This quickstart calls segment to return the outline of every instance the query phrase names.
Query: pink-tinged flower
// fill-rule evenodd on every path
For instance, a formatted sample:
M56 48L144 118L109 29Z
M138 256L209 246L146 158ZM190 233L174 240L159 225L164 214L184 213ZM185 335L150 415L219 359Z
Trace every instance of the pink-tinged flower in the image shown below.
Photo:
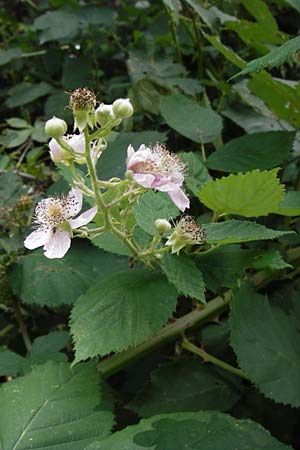
M191 205L188 198L181 188L184 180L184 176L185 166L177 155L170 152L163 146L157 144L153 147L148 147L141 145L137 151L130 145L127 151L127 169L132 171L134 180L143 187L148 188L153 188L167 193L178 208L183 211Z
M94 218L97 212L97 206L91 208L76 218L74 218L82 208L83 197L81 191L73 188L66 196L61 198L55 197L51 197L41 200L37 205L35 211L35 222L39 227L27 237L24 242L25 247L31 250L43 246L44 254L47 258L62 258L66 253L70 247L71 241L72 230L87 224Z
M75 161L79 164L83 164L86 162L85 157L85 139L83 134L75 134L71 135L63 136L62 140L78 154L74 156ZM55 162L61 162L64 160L70 159L71 155L62 148L54 138L49 141L50 154L51 158ZM93 142L91 145L91 157L94 162L94 164L101 154L101 149L97 142Z

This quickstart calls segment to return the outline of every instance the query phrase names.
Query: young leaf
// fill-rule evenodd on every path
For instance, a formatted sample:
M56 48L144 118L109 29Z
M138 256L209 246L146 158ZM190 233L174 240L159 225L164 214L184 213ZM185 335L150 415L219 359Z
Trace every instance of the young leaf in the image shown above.
M202 364L198 359L190 358L186 358L161 366L151 374L151 381L127 406L141 416L146 418L156 414L186 411L213 410L225 411L231 409L240 396L239 393L239 386L234 376L223 377L224 373L219 373L211 367Z
M134 270L129 272L120 272L101 280L77 300L71 315L71 332L74 338L76 354L76 361L125 349L129 346L133 346L143 341L156 332L160 330L175 309L177 293L162 274L140 270Z
M219 215L233 214L248 217L255 217L267 215L278 208L284 196L284 187L277 178L278 168L268 171L253 170L244 174L240 173L236 175L232 174L226 177L207 183L198 194L200 201Z
M196 299L203 303L206 303L205 294L205 288L201 271L197 267L192 259L183 254L177 255L165 254L160 263L161 267L168 279L177 289L179 293Z
M150 190L144 194L134 206L134 213L136 220L138 224L144 231L150 235L154 235L156 232L155 223L154 223L156 219L169 219L177 217L179 213L178 209L171 200L166 193L159 192L155 193L154 191Z
M91 444L87 450L154 450L173 450L177 449L200 450L292 450L292 448L276 440L268 431L258 424L250 420L240 420L222 413L210 411L188 412L158 415L148 419L142 420L139 424L130 426L113 434L100 443Z
M291 316L274 302L270 302L267 297L256 293L253 286L249 282L245 282L235 294L232 303L230 322L231 330L231 345L236 353L241 367L262 392L268 397L278 402L298 407L300 406L300 355L299 350L300 342L298 323L290 318L297 312L293 310Z
M256 169L271 169L277 166L290 157L295 137L295 132L281 131L270 131L263 133L255 133L250 135L246 135L232 140L223 147L217 151L212 153L207 159L207 166L212 169L219 170L226 172L244 172Z
M72 369L66 364L59 364L51 362L44 365L36 367L30 374L2 385L0 392L0 402L5 414L1 414L0 421L1 449L10 450L57 448L67 450L80 450L96 439L102 439L110 434L113 423L112 413L99 405L101 400L99 386L99 376L93 364L81 364Z
M191 140L197 143L204 143L213 142L220 134L222 130L222 118L214 110L200 106L196 101L179 94L173 94L173 95L162 97L160 105L161 114L168 125L179 133Z
M222 245L232 243L248 242L258 240L266 240L279 238L286 235L293 234L293 231L283 231L270 229L264 226L254 222L244 221L231 220L221 223L211 223L202 225L205 229L207 233L206 243Z

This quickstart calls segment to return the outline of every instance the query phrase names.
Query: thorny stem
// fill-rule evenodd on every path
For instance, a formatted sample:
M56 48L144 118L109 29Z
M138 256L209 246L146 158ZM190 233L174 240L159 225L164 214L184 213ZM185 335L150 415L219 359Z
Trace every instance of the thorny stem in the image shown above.
M106 378L118 372L158 347L162 345L175 340L183 334L184 332L193 328L202 326L212 318L224 312L228 309L232 293L233 291L229 290L224 293L223 297L219 296L210 301L201 309L196 309L178 319L174 322L165 326L161 331L144 342L136 346L122 352L109 357L101 361L98 365L98 369L102 374ZM272 280L268 272L258 272L252 278L257 287L263 287L266 283ZM288 250L287 255L288 262L293 263L300 260L300 247Z
M23 341L27 351L31 351L32 345L31 346L31 341L29 336L25 322L23 319L19 301L15 298L12 299L14 314L16 319L19 327L19 329L22 335Z
M182 348L186 349L186 350L199 356L205 361L211 362L213 364L227 371L244 379L248 381L251 381L248 377L242 370L235 367L219 359L208 353L204 350L198 347L193 344L185 337L184 336L182 343Z

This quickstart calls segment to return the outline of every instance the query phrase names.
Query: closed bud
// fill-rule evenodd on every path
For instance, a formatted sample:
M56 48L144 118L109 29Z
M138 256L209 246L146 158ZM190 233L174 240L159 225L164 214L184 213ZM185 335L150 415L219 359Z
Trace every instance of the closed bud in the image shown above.
M45 131L48 136L54 138L59 138L63 136L67 131L67 124L64 120L54 117L53 118L47 121L45 125Z
M122 119L130 117L133 113L133 108L130 99L118 99L112 104L113 111L116 117Z
M99 107L96 110L96 122L100 124L102 126L106 125L106 123L115 119L115 117L112 106L107 104L101 103Z
M156 220L155 221L155 226L158 232L162 234L166 233L171 230L171 224L165 219L158 219Z

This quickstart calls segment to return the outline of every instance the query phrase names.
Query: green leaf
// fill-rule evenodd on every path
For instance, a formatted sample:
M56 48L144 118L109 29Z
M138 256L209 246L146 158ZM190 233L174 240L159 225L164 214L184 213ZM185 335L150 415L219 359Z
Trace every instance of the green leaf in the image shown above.
M0 376L15 376L20 372L24 359L22 356L14 352L3 347L0 347Z
M126 171L126 167L127 149L129 145L132 145L136 151L141 144L150 145L154 145L158 142L163 144L166 140L166 133L154 131L145 131L141 132L121 132L114 141L108 143L108 149L101 156L101 164L98 165L99 177L104 180L107 180L113 177L119 177L123 178Z
M190 358L186 358L167 364L161 366L151 374L151 381L126 407L135 411L138 415L146 418L156 414L176 412L207 410L216 410L225 411L231 409L240 396L235 378L229 376L228 380L216 371L210 367L201 363L198 359Z
M214 36L211 36L203 32L203 36L228 60L238 67L241 68L245 67L246 63L241 57L230 48L222 43L219 36L218 35Z
M291 316L275 303L269 301L267 297L256 293L253 286L249 282L245 282L235 294L232 302L230 322L231 330L231 344L238 358L240 366L263 393L277 402L288 404L296 407L300 407L300 356L299 351L300 341L298 321L292 320L293 312Z
M253 250L245 250L236 245L226 245L211 251L206 254L199 254L195 261L202 273L205 284L209 290L216 293L219 292L221 287L225 287L230 288L234 286L239 278L241 278L246 268L251 266L254 258L257 256L257 251Z
M270 229L264 226L254 222L244 221L231 220L221 223L211 223L202 225L207 233L206 243L222 245L232 243L251 242L249 241L276 239L286 235L293 234L293 231L283 231Z
M36 367L30 374L2 385L0 392L0 403L6 414L1 414L0 421L1 450L21 450L27 448L44 449L48 448L70 450L80 450L96 439L101 439L109 435L113 424L112 413L106 409L102 410L100 403L99 376L93 364L81 364L72 369L66 364L59 364L52 362Z
M249 420L240 420L222 413L210 411L188 412L158 415L148 419L142 420L139 424L130 426L121 431L115 433L98 445L93 444L86 450L143 450L147 449L166 450L184 449L191 450L292 450L292 448L281 443L272 437L270 433L258 424Z
M295 88L283 81L273 79L271 75L265 72L254 75L248 83L248 87L255 95L263 100L268 107L278 118L286 121L296 128L300 126L299 104L300 102L300 85L295 83Z
M174 95L166 96L161 98L160 109L163 117L168 125L179 133L191 140L197 143L203 143L213 142L221 133L223 124L222 123L222 119L214 110L200 106L196 101L179 94L172 94Z
M69 101L69 97L67 93L63 91L57 91L47 97L44 107L46 119L50 119L54 116L61 118L67 121L71 123L72 115L71 109L67 108Z
M163 3L170 9L173 16L174 16L175 22L176 23L178 23L179 19L179 14L182 8L182 6L180 0L163 0Z
M40 31L40 45L50 41L57 40L55 41L65 40L68 42L74 38L80 29L80 25L79 18L76 14L70 13L66 11L60 10L54 11L48 11L36 19L35 20L33 25L36 30Z
M5 103L9 108L13 108L21 106L29 103L33 101L50 93L52 89L50 85L46 82L42 82L34 84L27 82L19 83L9 90L9 96Z
M179 213L178 209L166 193L159 192L155 193L154 191L150 190L144 194L134 206L133 208L135 217L138 224L144 231L151 235L156 234L156 229L154 223L156 219L168 219L177 217Z
M300 191L288 191L285 197L282 202L278 208L273 211L277 214L279 214L285 216L296 216L300 215Z
M31 129L32 128L30 124L25 120L17 117L13 117L15 118L6 119L6 121L10 127L14 128L18 128L22 129L23 128L27 128Z
M255 19L271 31L276 32L278 28L276 21L273 16L265 1L261 0L242 0L242 4Z
M30 136L32 132L32 129L25 129L18 130L14 129L5 129L1 135L0 136L0 145L2 145L6 148L11 148L18 147L27 141L27 140Z
M104 233L90 240L97 247L107 252L125 256L132 256L132 253L125 243L120 240L117 238L111 233Z
M205 288L201 271L197 267L193 260L186 255L182 254L177 256L178 255L165 254L163 258L160 261L160 265L167 277L170 283L171 283L175 286L179 293L196 299L203 303L206 303L205 294Z
M255 59L246 64L242 71L234 75L231 79L235 78L239 76L254 72L258 72L265 69L271 69L279 66L283 64L295 53L300 49L300 37L298 36L286 42L281 46L271 51L266 55ZM300 2L299 5L300 8Z
M291 154L295 137L295 132L281 131L271 131L263 133L256 133L239 137L230 141L223 147L217 151L212 153L207 159L207 166L212 169L219 170L225 172L244 172L256 169L270 169L280 165L285 160L289 158Z
M22 184L21 178L17 174L10 172L0 173L0 208L5 207L13 206L21 195L26 191Z
M197 194L204 184L211 180L211 176L210 176L206 166L203 163L202 157L198 154L194 152L180 152L180 158L186 165L185 183L188 189L195 195Z
M20 258L19 262L14 266L9 276L11 285L14 293L18 296L26 303L51 306L49 307L55 307L65 304L72 304L78 297L86 292L95 281L111 273L126 267L126 259L105 253L83 242L77 242L72 244L71 249L63 259L55 259L51 260L46 258L40 250Z
M62 84L65 89L75 89L84 86L89 85L91 81L92 66L91 59L83 56L76 58L72 56L67 55L64 61L63 68Z
M265 252L252 262L252 267L257 270L266 270L275 271L287 268L293 268L293 266L285 262L282 257L279 251L275 249L269 249L269 250Z
M12 60L20 58L22 55L22 51L20 48L14 47L15 48L10 48L6 50L5 49L1 49L0 52L0 66L4 65L12 61Z
M253 170L244 174L240 173L236 175L232 174L226 177L207 183L198 194L200 201L219 215L233 214L248 217L255 217L267 215L278 208L284 196L284 187L277 178L278 168L268 171Z
M96 284L85 294L78 299L72 311L71 318L71 330L75 344L76 356L77 361L99 355L104 355L114 351L120 351L143 341L161 329L171 315L175 308L177 294L175 288L169 285L165 277L161 274L144 270L132 270L132 271L116 273L101 280Z

